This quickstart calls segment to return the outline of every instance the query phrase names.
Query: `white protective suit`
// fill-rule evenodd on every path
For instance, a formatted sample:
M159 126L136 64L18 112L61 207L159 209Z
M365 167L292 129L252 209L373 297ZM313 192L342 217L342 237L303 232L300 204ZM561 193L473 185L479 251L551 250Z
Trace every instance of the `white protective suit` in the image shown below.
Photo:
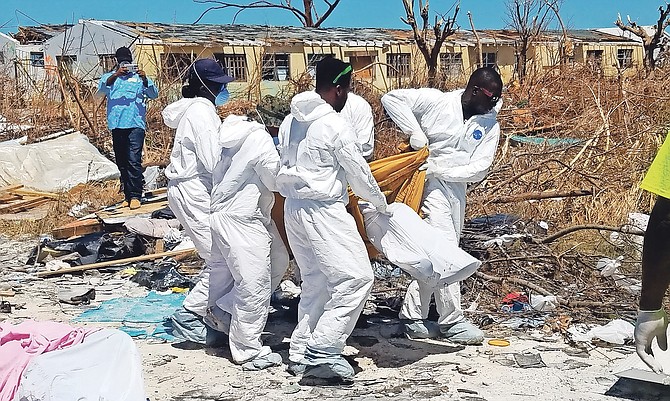
M205 166L214 164L217 160L207 160L207 157L214 157L209 150L217 145L218 131L221 121L212 102L202 97L184 98L167 106L162 113L165 124L169 127L177 129L170 158L170 163L164 172L169 181L167 191L169 206L194 244L198 253L205 261L205 267L197 284L189 293L183 304L186 309L201 316L206 316L212 243L209 224L210 206L210 194L212 186L211 173Z
M340 113L345 120L351 125L358 139L358 142L361 147L362 154L365 159L369 161L373 158L375 140L374 135L374 124L372 108L368 102L362 97L349 92L347 101L343 109Z
M458 246L464 221L467 183L480 181L485 177L493 161L499 140L500 129L495 117L502 106L502 100L487 114L474 116L464 122L461 99L464 89L444 93L434 88L393 90L382 97L382 104L390 117L410 139L412 146L417 148L428 145L427 176L421 210L430 225L445 232L447 238ZM435 296L440 325L449 325L463 320L459 283L432 288L415 280L410 283L400 315L402 319L420 320L427 318L431 295Z
M226 118L220 126L219 144L211 149L208 161L216 160L215 152L220 155L220 160L214 165L205 166L212 171L211 217L212 245L210 303L231 315L229 343L233 360L238 364L271 354L270 348L262 346L261 335L267 320L272 289L272 275L278 283L288 265L288 253L270 216L274 200L275 179L279 166L279 157L272 139L263 126L244 117L232 115ZM271 245L274 249L274 264L271 260Z
M298 323L291 337L289 358L293 363L320 365L319 358L340 358L346 340L352 331L369 294L374 278L366 250L353 218L345 209L348 200L347 183L360 198L370 201L379 211L386 211L386 201L362 155L354 133L338 113L314 91L297 94L291 101L291 114L285 118L279 129L281 166L277 179L278 190L285 198L285 223L289 243L301 272L302 290L298 311Z

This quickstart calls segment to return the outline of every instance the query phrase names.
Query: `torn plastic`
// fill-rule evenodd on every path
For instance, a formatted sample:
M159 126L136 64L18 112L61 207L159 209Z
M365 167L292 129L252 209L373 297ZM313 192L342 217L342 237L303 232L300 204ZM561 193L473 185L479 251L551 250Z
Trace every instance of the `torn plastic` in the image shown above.
M139 236L134 234L129 234L121 236L108 233L92 233L74 239L57 241L46 240L33 250L28 259L27 264L31 265L36 262L42 262L49 256L53 258L58 258L69 254L78 253L81 257L77 260L68 261L73 266L126 258L143 255L146 249L145 245Z
M195 284L191 279L183 275L177 271L178 263L172 259L168 259L159 263L155 266L148 263L141 264L143 267L147 266L153 270L139 270L130 280L147 288L162 292L174 287L185 288L192 288Z
M634 326L630 323L620 319L616 319L603 326L597 326L590 328L585 325L572 325L567 331L571 334L574 341L581 342L589 342L594 339L598 339L613 344L623 345L628 340L633 340Z
M546 296L540 295L535 295L531 294L530 298L530 302L531 306L534 310L539 311L546 312L555 310L559 303L556 296L550 295Z

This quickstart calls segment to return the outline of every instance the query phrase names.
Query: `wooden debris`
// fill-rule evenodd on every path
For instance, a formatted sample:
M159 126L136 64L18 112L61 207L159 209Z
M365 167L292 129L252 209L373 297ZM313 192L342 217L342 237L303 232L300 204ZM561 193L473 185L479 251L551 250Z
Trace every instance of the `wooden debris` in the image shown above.
M180 255L189 254L195 251L195 248L183 249L185 250L163 252L129 258L114 260L66 268L54 271L46 271L37 273L37 277L44 277L64 274L83 271L105 267L112 266L122 265L130 263L151 260L158 259L164 257L176 256Z
M0 189L0 214L13 214L29 210L47 203L51 201L59 199L59 195L53 193L34 191L23 188L23 185L13 185L1 188Z
M90 218L72 222L68 224L55 228L52 232L53 239L63 239L75 236L78 236L102 231L103 227L102 222L96 218Z

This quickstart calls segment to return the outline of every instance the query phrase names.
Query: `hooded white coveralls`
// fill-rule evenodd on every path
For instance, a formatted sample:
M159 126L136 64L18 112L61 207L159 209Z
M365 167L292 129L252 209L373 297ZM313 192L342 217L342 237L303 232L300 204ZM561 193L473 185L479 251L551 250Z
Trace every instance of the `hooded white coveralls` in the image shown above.
M386 201L362 155L354 133L338 113L314 91L297 94L291 101L291 114L285 118L279 129L281 166L277 179L278 190L285 198L285 223L289 243L301 272L302 290L298 311L298 323L291 337L289 358L293 363L320 364L319 358L340 358L346 340L351 333L368 297L374 277L365 247L352 216L347 213L345 208L348 201L347 184L362 198L369 201L380 211L386 211Z
M213 164L219 159L207 161L207 157L215 157L209 150L218 144L218 131L221 121L212 102L202 97L181 99L167 106L162 113L165 125L176 130L173 148L171 153L169 166L165 169L165 174L169 181L167 195L170 208L183 227L187 234L193 241L198 253L205 261L205 267L198 282L185 299L184 306L187 310L205 317L207 308L212 242L209 223L210 207L210 194L212 186L211 173L205 166Z
M410 143L417 149L428 144L427 177L421 209L427 222L432 226L445 232L447 238L458 246L464 220L467 183L482 181L493 162L501 131L495 117L502 106L502 100L487 114L474 116L464 122L461 99L464 89L444 93L436 89L395 89L382 97L382 104L391 118L410 139ZM439 317L438 324L445 325L456 323L464 319L461 306L460 283L434 288L414 280L409 285L400 314L401 319L421 320L427 318L431 296L434 294Z
M243 363L271 353L270 348L262 346L261 335L267 320L272 289L272 275L277 281L282 276L288 264L288 253L270 216L274 200L275 179L279 166L279 157L272 139L263 126L244 117L231 115L221 123L218 146L212 148L208 160L215 160L214 152L220 155L220 160L213 166L205 166L212 171L211 217L212 242L210 304L214 302L217 307L231 315L229 342L233 360L237 363ZM271 261L271 245L274 249L274 265ZM272 267L278 270L272 272Z
M362 154L365 159L369 161L373 157L375 141L374 136L374 125L372 108L368 102L362 97L349 92L346 104L340 114L352 127L358 139L358 142L361 147Z

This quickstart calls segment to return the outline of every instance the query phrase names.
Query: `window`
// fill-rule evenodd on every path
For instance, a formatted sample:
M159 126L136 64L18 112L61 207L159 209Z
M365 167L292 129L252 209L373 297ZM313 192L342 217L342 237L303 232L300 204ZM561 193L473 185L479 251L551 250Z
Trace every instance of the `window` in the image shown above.
M189 68L193 61L191 54L181 53L161 53L161 59L162 73L165 78L172 79L181 79L185 77Z
M602 67L603 50L587 50L586 54L586 58L587 64L593 71L600 71Z
M389 53L386 58L387 60L387 76L390 78L405 77L409 77L411 73L410 68L411 57L410 53Z
M99 65L102 69L103 71L108 72L112 71L116 65L116 61L115 54L100 54L98 55L99 61Z
M491 67L495 68L497 64L497 54L493 52L488 52L490 53L482 53L482 66L485 67Z
M462 62L462 53L440 53L440 69L443 76L453 78L459 77L463 73Z
M225 69L227 74L233 77L238 81L247 81L247 62L245 54L231 54L215 53L214 57L221 66Z
M31 66L36 67L44 67L44 53L42 52L30 52L30 62Z
M334 54L307 54L307 72L313 77L317 76L316 75L316 65L317 63L325 58L332 57L334 57Z
M290 75L290 71L289 54L267 54L263 56L262 77L263 80L274 81L284 81L289 79Z
M78 60L76 55L63 55L61 56L56 56L56 60L58 68L63 70L67 70L71 72L72 72L74 63Z
M617 52L617 58L619 66L622 69L628 68L632 67L633 63L632 62L632 58L633 50L631 49L618 49Z

